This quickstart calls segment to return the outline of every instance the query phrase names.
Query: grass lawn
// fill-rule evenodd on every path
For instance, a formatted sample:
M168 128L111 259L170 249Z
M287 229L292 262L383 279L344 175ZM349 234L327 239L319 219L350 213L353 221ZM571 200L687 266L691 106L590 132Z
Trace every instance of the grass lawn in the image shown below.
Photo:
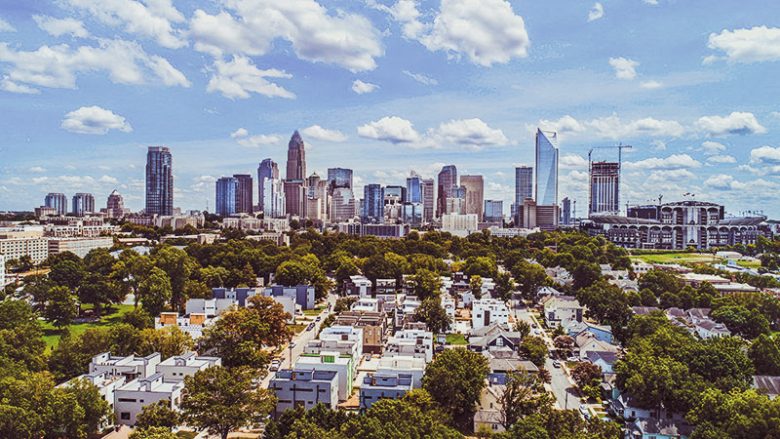
M303 310L303 314L306 316L311 316L315 317L319 315L326 306L325 305L321 305L309 310Z
M303 332L306 329L307 325L303 324L293 324L287 326L296 334Z
M738 260L737 263L738 266L745 268L753 269L757 269L761 267L761 262L757 260L755 261L748 261Z
M456 333L451 333L453 334L446 334L446 343L452 345L467 345L468 343L464 335Z
M643 261L647 263L657 263L666 264L673 263L677 264L688 263L706 263L721 262L721 259L717 258L712 254L706 253L693 253L679 252L677 253L652 253L636 255L632 255L630 259Z
M133 305L121 305L114 305L109 309L104 309L104 314L99 321L86 323L72 324L67 327L69 329L72 336L77 336L83 333L89 328L104 326L110 326L120 322L123 315L135 308ZM48 348L52 349L57 346L61 337L63 331L50 323L42 321L42 327L44 334L43 338L46 343ZM85 305L82 309L90 309L92 305Z

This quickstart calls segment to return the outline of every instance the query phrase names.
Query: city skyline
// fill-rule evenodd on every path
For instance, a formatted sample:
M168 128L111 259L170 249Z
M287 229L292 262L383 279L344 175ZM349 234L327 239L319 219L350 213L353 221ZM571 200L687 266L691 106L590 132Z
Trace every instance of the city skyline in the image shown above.
M559 2L554 19L544 12L552 6L496 1L487 23L501 23L514 31L505 45L461 38L434 28L435 19L451 17L450 5L461 2L420 1L416 18L402 17L392 1L354 4L302 2L301 8L316 11L322 32L350 35L368 32L365 43L348 48L307 46L305 41L269 34L267 47L246 40L247 47L233 47L200 31L198 19L224 11L235 19L243 14L227 5L176 2L168 12L146 10L171 27L153 35L127 26L120 10L109 11L114 20L101 21L100 4L91 10L66 1L59 5L37 2L4 7L0 14L0 78L6 118L0 124L8 138L0 143L0 210L29 210L50 192L94 194L99 207L114 188L125 196L125 205L134 211L143 208L143 155L148 145L167 145L175 155L175 205L185 210L214 206L214 181L222 175L254 174L258 162L269 157L281 164L289 134L298 128L307 141L308 172L325 176L327 168L353 168L357 196L365 183L403 184L410 170L432 179L444 163L457 165L461 174L485 176L485 199L502 199L507 214L514 194L514 165L533 165L533 129L558 130L560 141L560 186L557 197L580 201L581 215L588 198L587 152L591 146L629 142L636 148L624 156L621 203L643 204L662 195L671 202L689 191L701 199L718 199L732 212L763 209L771 218L780 216L771 194L777 189L776 166L780 153L778 87L770 78L780 56L769 49L778 29L765 12L777 6L768 1L743 5L740 15L730 13L729 5L698 2L603 3L602 15L589 20L592 4ZM107 59L122 51L135 55L129 65L79 67L76 49L99 51ZM60 55L37 72L24 60L41 56L42 47L55 48ZM252 72L253 84L236 83L237 72ZM336 18L338 8L363 25ZM292 17L300 11L280 10L281 16ZM67 17L72 28L56 28ZM615 160L608 152L593 160Z

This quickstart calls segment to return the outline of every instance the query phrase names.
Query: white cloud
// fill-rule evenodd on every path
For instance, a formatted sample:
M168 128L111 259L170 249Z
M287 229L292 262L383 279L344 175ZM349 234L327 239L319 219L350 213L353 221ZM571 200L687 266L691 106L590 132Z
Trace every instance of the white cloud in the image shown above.
M656 140L651 141L650 143L653 147L654 150L659 151L663 151L667 149L667 146L665 142L656 139Z
M216 60L214 64L215 71L209 81L207 88L207 92L219 92L225 97L232 99L247 99L254 93L269 97L296 98L293 93L265 78L291 78L292 76L286 72L275 69L261 70L256 67L248 57L237 55L230 61Z
M644 81L640 83L640 87L644 89L652 90L662 88L663 86L664 85L660 82L655 80L651 80L647 81Z
M0 16L0 32L16 32L16 29L12 25L2 18Z
M81 21L71 18L66 18L60 19L48 16L38 15L34 15L33 18L40 29L55 37L59 37L63 35L68 34L78 38L85 38L89 36L89 32L84 27Z
M730 62L748 63L780 60L780 28L769 28L765 26L760 26L747 29L724 30L719 33L711 33L707 44L710 49L722 51L726 55L722 57L712 55L705 58L705 64L724 58Z
M610 58L609 61L610 66L612 66L615 71L615 74L618 79L631 80L635 78L637 74L636 71L636 67L639 66L639 62L629 59L622 57L616 58Z
M315 125L302 129L301 132L305 136L320 140L332 142L342 142L347 140L347 136L343 133L337 130L332 130L326 129L318 125Z
M110 40L100 39L97 46L81 46L74 49L64 44L53 46L42 46L34 51L16 51L7 44L0 42L0 61L11 65L5 78L17 85L25 84L32 86L55 88L76 88L76 79L79 74L101 71L107 72L110 80L115 83L124 84L147 84L156 80L167 86L180 86L187 87L191 85L185 76L161 56L147 54L137 43L120 40Z
M244 128L240 128L231 133L230 137L236 140L239 145L253 148L265 145L271 145L280 143L282 139L279 135L250 135L248 131Z
M18 84L12 81L6 76L0 80L0 89L8 92L20 94L39 94L40 90L22 84Z
M283 1L273 0L231 0L223 2L230 12L224 10L213 16L202 10L195 11L190 22L189 36L195 41L195 49L218 57L224 54L264 55L270 51L275 40L282 39L290 43L294 52L300 59L339 65L354 72L372 70L376 67L376 58L384 54L379 33L368 19L360 15L339 11L335 14L331 13L317 1L311 0Z
M647 137L681 137L686 129L678 122L670 120L660 120L652 118L645 118L624 122L616 115L593 119L589 121L579 121L570 115L566 115L557 120L540 120L537 125L543 129L557 132L563 135L582 136L593 138L611 139L615 140L627 138ZM535 131L535 127L529 126L529 130Z
M707 158L707 162L711 163L724 164L736 163L737 161L735 157L730 155L714 155Z
M604 15L604 10L603 6L600 2L596 2L593 6L589 11L587 21L590 22L595 21L601 19Z
M100 183L109 184L118 184L119 182L117 178L110 176L106 175L102 175L98 180Z
M81 107L66 114L61 126L64 129L71 132L83 134L93 134L102 135L108 133L109 130L116 130L124 132L131 132L132 128L125 118L99 106L91 106L89 107Z
M449 58L459 59L464 56L472 63L488 67L496 63L506 63L515 58L523 58L527 56L530 43L523 18L515 14L509 2L504 0L443 0L432 22L420 22L421 15L413 0L400 0L390 8L378 5L374 6L390 13L402 26L404 37L418 41L431 51L444 51Z
M432 136L453 144L469 146L475 148L479 148L484 146L501 145L506 145L508 141L502 130L492 128L480 119L476 118L471 119L453 120L442 124L435 130L430 133Z
M651 172L647 180L654 183L664 183L670 181L674 181L687 180L695 178L695 174L687 169L671 169L667 170L656 170Z
M643 0L643 1L645 4L654 5L658 5L658 0Z
M766 133L766 128L761 125L752 113L746 112L733 112L727 116L706 116L699 118L696 124L697 128L712 136L735 135L760 134Z
M770 113L770 116L776 119L780 120L780 112L776 111Z
M710 155L714 155L726 150L726 146L718 142L710 141L705 141L698 150L705 152L705 154Z
M761 164L780 165L780 147L775 148L767 145L751 150L750 157L750 163Z
M375 121L370 122L357 128L357 132L361 137L388 142L396 144L408 144L417 142L421 139L421 135L415 130L411 121L395 116L387 116Z
M358 79L358 80L353 81L351 89L354 92L358 94L365 94L370 93L374 91L380 87L378 85L362 81Z
M407 70L403 70L403 74L411 78L417 82L426 85L433 86L438 85L438 81L435 79L420 73L415 73Z
M664 158L654 157L634 162L624 162L624 167L628 169L663 170L669 170L693 168L697 168L702 166L701 162L693 158L687 154L674 154Z
M38 173L42 173L46 172L46 169L40 166L34 166L30 168L29 169L30 172Z
M588 161L583 157L579 155L575 154L565 154L559 158L559 167L563 169L588 169Z
M174 29L173 23L181 23L185 21L184 17L172 4L172 0L147 0L143 2L132 0L63 0L70 6L88 13L100 22L108 26L121 28L128 33L152 39L165 48L176 49L187 45L186 39L182 37L180 30Z
M742 182L736 180L730 175L722 174L718 174L710 177L704 182L705 186L709 187L713 189L725 191L732 190L742 190L747 189L748 185Z

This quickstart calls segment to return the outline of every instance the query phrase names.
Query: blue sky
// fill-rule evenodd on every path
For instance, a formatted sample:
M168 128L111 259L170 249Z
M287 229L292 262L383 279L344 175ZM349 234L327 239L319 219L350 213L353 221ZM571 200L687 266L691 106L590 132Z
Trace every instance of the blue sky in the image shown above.
M208 1L144 0L0 1L0 210L30 210L41 203L46 192L93 192L101 206L112 189L119 189L131 209L142 208L145 146L168 145L174 154L176 205L188 210L214 206L214 180L223 175L256 172L258 162L269 156L284 166L287 139L298 128L307 142L307 168L322 175L333 166L354 168L358 186L369 183L400 184L412 169L425 176L434 176L443 164L456 164L461 174L484 174L487 198L504 199L506 211L513 192L513 166L533 163L533 133L538 126L560 132L560 194L579 201L581 215L587 203L587 151L593 146L629 143L635 148L624 155L623 203L644 203L663 194L665 200L677 200L690 191L699 199L724 203L731 214L755 209L780 218L775 195L780 184L780 5L777 1L645 0L600 1L408 0L216 0ZM597 159L615 159L614 150L597 150Z

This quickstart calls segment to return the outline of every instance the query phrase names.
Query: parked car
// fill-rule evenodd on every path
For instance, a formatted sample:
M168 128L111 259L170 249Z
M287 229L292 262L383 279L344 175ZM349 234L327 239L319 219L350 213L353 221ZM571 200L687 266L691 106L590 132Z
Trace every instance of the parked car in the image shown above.
M566 361L573 362L579 362L580 360L580 358L575 356L571 356L567 358Z
M561 365L560 361L556 360L554 360L552 364L553 364L553 367L558 368L562 367L561 366Z
M314 327L315 326L313 322L311 324L310 322L306 329L308 331L312 330Z
M321 316L317 316L315 320L315 322L317 322L321 321Z
M281 366L281 360L275 359L271 361L269 368L269 370L273 372L278 371Z

